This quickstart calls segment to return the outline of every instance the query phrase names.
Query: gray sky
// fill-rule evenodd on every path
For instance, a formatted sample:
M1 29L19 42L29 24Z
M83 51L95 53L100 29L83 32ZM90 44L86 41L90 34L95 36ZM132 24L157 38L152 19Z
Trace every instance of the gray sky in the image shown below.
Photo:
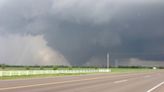
M164 16L164 0L0 0L0 63L11 64L28 64L37 65L41 64L45 65L49 64L70 65L105 65L106 60L105 57L107 52L110 51L111 55L111 61L117 59L121 62L127 65L142 65L143 63L146 65L162 65L164 60ZM125 63L123 62L128 61Z

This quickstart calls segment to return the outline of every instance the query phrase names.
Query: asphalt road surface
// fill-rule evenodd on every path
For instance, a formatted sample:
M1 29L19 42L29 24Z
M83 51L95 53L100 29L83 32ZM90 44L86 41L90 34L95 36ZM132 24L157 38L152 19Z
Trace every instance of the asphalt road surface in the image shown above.
M77 76L57 77L45 78L17 80L0 80L0 92L164 92L164 71L158 71L154 72L136 73L116 74L93 74Z

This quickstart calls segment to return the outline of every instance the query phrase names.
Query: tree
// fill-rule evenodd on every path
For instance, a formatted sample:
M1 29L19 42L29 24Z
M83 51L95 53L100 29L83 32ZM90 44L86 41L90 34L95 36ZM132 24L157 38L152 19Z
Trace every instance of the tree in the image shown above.
M25 67L26 70L30 70L30 67L28 66Z
M58 66L53 66L53 70L57 70L58 68Z
M2 69L5 69L6 67L5 63L4 65L3 63L1 66Z

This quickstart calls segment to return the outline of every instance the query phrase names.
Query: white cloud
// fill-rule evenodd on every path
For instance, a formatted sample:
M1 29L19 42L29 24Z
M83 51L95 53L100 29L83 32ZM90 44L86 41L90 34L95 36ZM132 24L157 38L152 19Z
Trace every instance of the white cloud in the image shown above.
M0 63L10 64L23 65L48 65L52 64L61 65L70 65L61 53L58 52L47 46L47 43L42 35L38 35L36 36L28 35L11 34L7 35L1 35L0 38L0 59L1 57Z

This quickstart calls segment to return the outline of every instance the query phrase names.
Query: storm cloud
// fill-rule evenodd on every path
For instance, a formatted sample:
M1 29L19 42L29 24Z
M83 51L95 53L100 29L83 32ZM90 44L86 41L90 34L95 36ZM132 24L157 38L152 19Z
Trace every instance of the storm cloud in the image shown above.
M70 65L64 57L58 52L53 50L45 44L47 44L47 43L42 35L35 36L27 35L11 35L7 34L9 35L1 35L0 40L1 46L0 44L0 49L1 59L0 63L4 63L4 60L6 64L19 65L49 65L53 64L62 65Z
M127 65L132 63L129 61L137 62L142 65L143 64L139 62L149 62L153 65L151 62L159 63L163 62L164 58L164 33L163 29L164 19L164 1L160 0L81 0L83 1L75 0L13 0L15 1L7 0L2 0L0 3L0 46L0 56L3 57L1 63L14 64L55 64L78 65L105 65L106 57L106 53L110 51L110 59L112 63L116 58L121 62L127 60ZM40 51L42 51L42 49L46 49L46 54L42 56L50 55L52 59L48 59L47 61L52 63L42 63L45 59L33 58ZM20 53L24 50L23 46L29 46L30 51L26 52L26 55L21 57L18 52L12 49L20 48ZM21 39L41 39L28 44L28 40L18 40ZM11 57L16 58L18 55L22 59L18 60L5 60ZM20 37L18 39L14 38L18 36ZM10 48L11 45L16 48ZM16 39L21 43L17 43ZM14 55L11 53L15 53Z

